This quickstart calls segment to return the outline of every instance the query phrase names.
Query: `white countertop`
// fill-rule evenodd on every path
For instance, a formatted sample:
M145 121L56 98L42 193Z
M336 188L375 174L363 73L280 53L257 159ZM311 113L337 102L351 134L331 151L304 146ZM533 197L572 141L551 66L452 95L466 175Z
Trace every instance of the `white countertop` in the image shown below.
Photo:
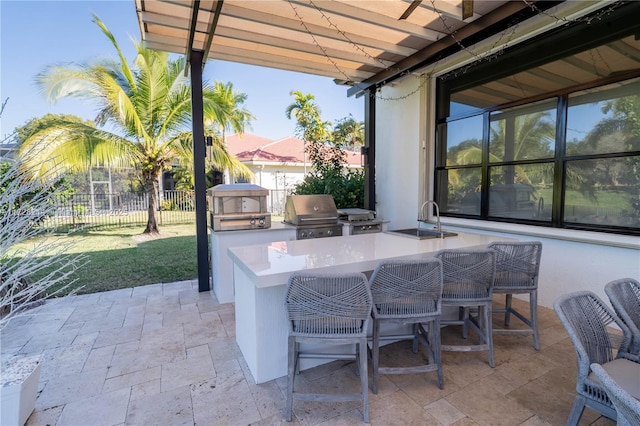
M282 241L256 245L229 248L228 253L233 262L247 274L259 288L281 285L286 282L290 274L295 271L308 270L337 273L373 270L380 261L393 259L431 257L437 250L476 247L482 247L493 241L510 239L471 233L459 232L457 236L441 239L437 238L420 240L386 233L377 233L338 237L322 238L307 240Z

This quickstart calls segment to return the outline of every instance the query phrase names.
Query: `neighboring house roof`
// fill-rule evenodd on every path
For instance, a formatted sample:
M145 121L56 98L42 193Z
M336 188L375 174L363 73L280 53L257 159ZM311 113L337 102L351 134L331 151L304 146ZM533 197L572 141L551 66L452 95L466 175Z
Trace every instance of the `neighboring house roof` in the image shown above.
M273 140L251 134L245 133L241 135L233 134L226 136L226 142L230 153L243 163L275 163L280 164L284 163L301 164L305 163L304 153L305 144L303 140L293 137L287 137L277 140ZM362 160L360 152L347 151L347 164L352 167L357 167L362 165ZM311 164L307 156L306 163Z

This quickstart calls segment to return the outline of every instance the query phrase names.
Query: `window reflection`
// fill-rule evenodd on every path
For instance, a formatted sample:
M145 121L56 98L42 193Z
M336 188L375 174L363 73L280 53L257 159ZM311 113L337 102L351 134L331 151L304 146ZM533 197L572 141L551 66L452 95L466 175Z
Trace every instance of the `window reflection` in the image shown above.
M496 162L531 159L552 158L554 154L556 123L556 109L555 102L547 102L542 104L530 105L525 108L517 108L505 111L499 111L491 114L489 148L490 162Z
M640 79L636 78L568 94L560 94L548 99L510 108L480 111L475 116L439 122L435 192L443 214L458 215L490 220L502 220L559 227L598 230L636 234L640 231ZM566 114L558 113L566 107Z
M447 165L459 165L480 164L482 161L482 131L483 127L482 122L482 115L467 118L449 122L447 125L447 135L446 139L447 155Z
M439 172L440 182L449 182L446 191L441 191L438 201L441 211L447 211L453 213L458 213L472 215L480 215L480 209L481 205L480 200L481 172L481 168L463 168L459 169L444 170Z
M622 85L608 86L608 91L601 87L597 90L585 91L570 97L567 119L567 155L600 154L640 150L640 137L638 115L640 108L640 79Z
M564 220L568 222L599 225L609 225L629 227L640 227L640 155L622 158L612 158L572 161L567 162L567 188L565 193Z
M490 168L491 184L489 191L489 215L497 217L514 218L549 221L551 217L553 192L553 162L544 164L535 164L512 166L495 166Z

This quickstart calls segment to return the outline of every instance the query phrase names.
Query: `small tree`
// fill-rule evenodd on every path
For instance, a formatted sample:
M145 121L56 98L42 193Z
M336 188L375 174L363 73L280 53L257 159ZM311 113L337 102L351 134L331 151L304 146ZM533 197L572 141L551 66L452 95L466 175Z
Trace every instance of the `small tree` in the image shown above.
M343 146L356 141L357 136L352 136L358 132L356 122L351 118L345 118L337 122L340 126L336 133L332 133L327 129L331 126L328 122L322 121L320 108L314 101L315 97L311 94L304 94L298 90L289 92L294 98L294 102L287 107L286 112L287 119L296 118L296 132L305 142L305 152L309 157L312 164L312 170L307 174L305 169L305 177L303 181L295 186L292 193L300 195L311 194L328 194L332 195L338 208L364 207L364 170L351 170L345 167L347 160Z
M59 185L59 178L32 180L20 168L19 163L0 163L0 251L0 330L14 317L35 304L42 298L57 295L74 282L71 274L85 263L86 256L68 253L72 244L63 237L53 238L35 238L48 235L41 225L46 218L54 212L57 199L62 196L66 189L64 185Z
M313 166L313 170L305 176L304 180L295 186L292 192L299 195L308 194L331 194L338 208L364 208L364 170L355 170L346 168L346 152L337 145L313 143L308 148L309 156Z

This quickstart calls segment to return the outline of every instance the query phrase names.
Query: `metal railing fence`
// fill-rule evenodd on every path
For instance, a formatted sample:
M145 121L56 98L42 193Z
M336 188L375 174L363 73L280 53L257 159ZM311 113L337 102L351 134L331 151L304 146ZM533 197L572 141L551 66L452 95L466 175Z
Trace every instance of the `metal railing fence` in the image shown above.
M43 223L44 227L60 231L67 231L85 228L100 228L138 226L145 226L148 220L148 209L149 203L147 194L129 193L103 193L99 194L74 194L64 201L59 202L55 207L53 215L47 217ZM157 218L159 225L195 223L195 204L193 191L180 191L172 190L161 192L158 197L159 203Z
M281 216L284 215L286 200L287 195L290 195L291 190L270 190L268 202L269 210L273 215L277 215Z

